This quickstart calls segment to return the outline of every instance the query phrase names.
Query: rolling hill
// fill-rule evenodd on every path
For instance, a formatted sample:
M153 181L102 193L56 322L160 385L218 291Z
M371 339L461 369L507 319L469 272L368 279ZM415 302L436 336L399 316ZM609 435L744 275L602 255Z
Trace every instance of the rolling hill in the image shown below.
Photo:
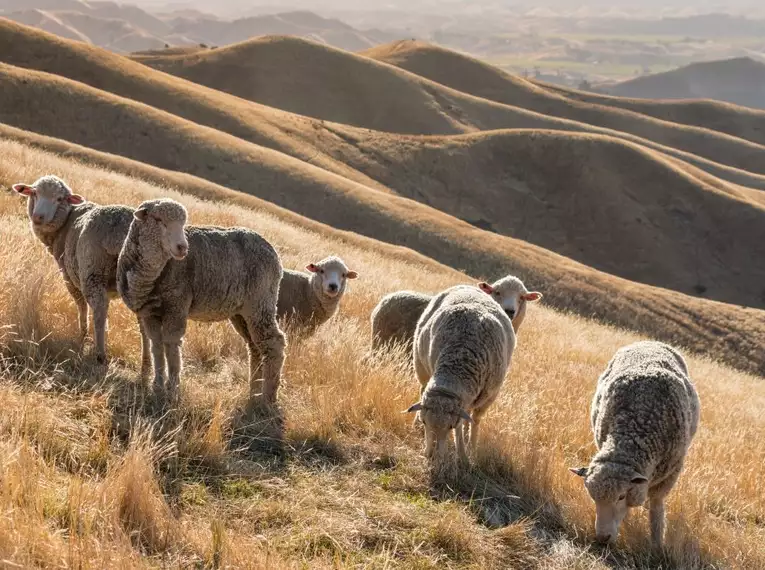
M685 101L681 103L666 101L649 101L610 96L572 89L510 74L470 56L423 42L407 40L379 46L362 52L366 56L391 64L455 89L497 102L518 106L562 117L628 132L654 140L645 134L660 127L661 122L646 121L646 116L670 122L698 127L724 133L759 144L765 144L765 112L725 103L709 101ZM635 113L618 113L619 108ZM605 107L612 107L610 113Z
M746 57L716 61L695 63L672 71L646 76L599 88L602 92L612 95L634 98L667 99L713 99L759 109L765 109L765 63Z
M269 106L321 119L374 130L410 134L452 134L499 128L545 128L593 132L616 136L652 147L698 165L716 175L738 183L756 185L743 170L758 174L765 174L765 146L717 132L668 122L621 110L568 101L537 88L539 94L513 104L500 103L458 91L386 63L296 38L266 37L214 50L165 57L158 55L136 57L143 63L200 84ZM558 109L552 109L548 103L554 100Z

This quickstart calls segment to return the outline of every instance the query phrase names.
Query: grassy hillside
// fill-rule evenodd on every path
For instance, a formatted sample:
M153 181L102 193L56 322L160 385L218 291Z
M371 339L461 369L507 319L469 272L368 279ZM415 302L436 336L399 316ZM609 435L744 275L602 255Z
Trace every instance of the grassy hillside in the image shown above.
M545 131L516 130L424 139L391 140L379 134L367 135L356 142L370 164L365 171L399 193L486 229L532 243L605 272L694 295L701 292L716 299L765 309L765 265L752 264L752 259L765 258L765 203L756 203L747 192L714 179L687 165L677 165L663 156L636 145L603 136ZM765 198L765 193L757 191L755 196Z
M752 161L753 155L765 154L765 148L734 139L716 141L714 161L625 133L496 103L461 93L387 65L376 64L368 59L295 38L270 38L261 41L274 44L273 53L260 53L259 40L226 48L234 53L238 66L244 61L279 62L281 53L291 54L278 69L267 69L268 80L257 83L286 87L265 103L296 110L288 103L292 99L308 108L298 110L315 117L383 131L410 133L459 133L498 128L542 128L599 133L630 140L693 164L729 181L757 188L765 188L765 176L740 169L745 167L756 172L765 161ZM321 122L228 96L220 91L151 71L127 59L97 48L63 40L23 26L0 22L0 60L13 65L58 74L109 92L136 100L247 140L276 149L346 177L369 184L356 173L326 156L333 148L344 145L344 141L321 136ZM352 100L348 100L348 87L331 71L345 69L343 82L357 76ZM232 77L258 77L257 70L228 68ZM302 69L306 60L314 61L315 65ZM295 72L285 72L294 60ZM277 80L289 77L286 86ZM219 50L206 50L206 55Z
M0 193L1 238L16 247L0 249L0 322L15 324L3 327L0 348L0 433L0 559L14 567L80 568L217 567L258 568L540 568L551 569L763 567L765 543L759 524L765 513L760 484L765 470L765 383L696 357L688 361L702 398L702 423L683 474L668 503L668 548L661 558L649 554L646 515L636 511L628 521L618 549L607 553L590 547L594 509L580 482L565 467L586 461L593 452L587 410L597 376L615 349L635 336L535 305L519 334L519 346L504 391L490 414L474 470L441 483L430 482L420 450L422 435L400 411L418 396L414 381L392 354L368 365L361 362L368 345L368 312L382 294L406 286L431 292L468 278L430 264L404 263L379 250L356 246L306 230L258 210L197 199L6 141L0 142L0 185L32 179L42 172L55 172L98 201L133 204L165 194L184 201L194 222L252 226L277 245L288 268L332 251L341 255L362 275L341 306L340 315L309 340L290 342L279 411L246 418L240 413L246 391L244 347L227 325L191 325L184 347L186 374L179 408L162 418L149 404L145 389L138 382L138 336L132 317L120 302L112 307L109 347L114 357L105 380L98 377L89 349L81 358L75 351L75 312L53 263L27 227L24 201L9 192Z

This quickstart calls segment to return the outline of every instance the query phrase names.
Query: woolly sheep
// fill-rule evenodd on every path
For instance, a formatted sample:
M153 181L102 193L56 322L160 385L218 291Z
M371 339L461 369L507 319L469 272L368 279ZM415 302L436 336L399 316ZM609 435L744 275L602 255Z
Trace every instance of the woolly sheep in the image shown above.
M434 296L412 291L400 291L383 297L371 314L372 352L392 343L400 343L406 346L411 346L417 323L425 308ZM527 302L533 302L543 298L540 292L529 292L521 280L513 276L508 276L491 284L480 282L477 286L499 303L511 319L516 334L525 318Z
M237 333L245 340L249 354L251 403L256 393L256 374L262 362L264 369L262 395L270 404L276 400L286 344L285 337L276 322L276 306L282 270L280 258L270 243L249 229L187 226L187 211L181 204L171 199L144 201L136 211L118 261L117 276L118 289L128 307L139 315L151 340L155 377L155 390L160 393L165 387L165 360L167 360L168 392L176 398L181 372L181 346L188 320L213 321L229 319Z
M629 508L648 503L652 544L657 548L662 546L664 531L664 500L677 481L683 467L685 456L698 427L700 403L683 357L671 346L656 341L643 341L619 348L599 378L591 410L591 422L598 451L588 467L572 468L572 472L584 478L585 486L596 505L596 539L601 542L615 542L619 527Z
M78 310L78 319L81 345L88 333L88 305L92 314L96 359L99 364L106 363L106 330L108 309L111 297L117 296L116 279L117 259L133 216L133 208L118 205L100 206L73 192L64 181L54 175L45 175L32 184L19 183L12 186L15 191L27 197L28 216L33 233L43 243L58 265L68 291L74 300ZM150 365L148 339L141 325L142 347L142 376L149 375Z
M311 332L328 320L335 314L346 289L347 279L357 279L357 272L349 269L340 257L331 256L315 263L309 263L306 267L307 273L289 270L284 270L279 292L277 311L278 318L285 318L293 324L307 332Z
M481 419L498 395L511 361L516 342L511 320L498 304L473 286L459 285L438 294L430 301L416 327L413 345L413 361L416 374L421 386L421 400L406 411L411 412L419 411L425 429L426 455L438 465L442 463L445 454L448 434L453 429L459 460L464 463L467 459L462 421L471 423L469 446L474 450L478 438Z

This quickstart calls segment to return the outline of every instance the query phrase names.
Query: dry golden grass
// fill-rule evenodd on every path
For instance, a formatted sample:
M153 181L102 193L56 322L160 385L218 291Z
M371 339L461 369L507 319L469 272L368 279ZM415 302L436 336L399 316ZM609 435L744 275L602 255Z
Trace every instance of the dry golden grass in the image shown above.
M245 351L227 324L191 325L185 346L186 370L179 408L160 417L138 380L138 335L133 318L120 302L111 307L108 348L112 359L106 378L98 378L89 348L80 356L76 350L76 313L51 260L27 227L22 199L5 191L0 199L0 399L0 560L8 567L386 568L752 568L765 568L765 498L760 489L765 470L765 384L762 379L729 370L706 359L688 358L702 401L702 425L690 453L685 473L670 498L666 554L650 556L645 514L634 512L616 549L608 553L590 547L593 508L580 482L565 467L588 460L593 450L587 412L597 376L615 349L637 337L539 306L529 313L502 397L491 412L475 467L468 473L448 479L449 487L431 485L421 452L421 434L400 411L416 398L417 384L395 354L366 363L369 312L381 294L404 287L433 291L469 278L430 265L410 263L291 225L263 211L205 201L5 142L0 182L32 178L40 172L56 172L78 188L97 188L98 201L132 203L166 194L185 202L195 223L239 224L255 228L277 245L288 268L332 251L343 256L362 276L343 302L340 314L310 339L290 342L278 415L259 413L249 422L240 413L247 394Z

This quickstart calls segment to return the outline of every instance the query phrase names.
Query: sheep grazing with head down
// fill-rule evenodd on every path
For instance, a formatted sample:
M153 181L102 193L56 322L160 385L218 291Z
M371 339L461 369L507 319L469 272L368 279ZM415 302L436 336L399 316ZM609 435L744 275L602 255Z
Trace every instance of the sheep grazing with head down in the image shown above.
M150 338L155 375L155 390L162 392L166 387L172 398L176 398L181 372L181 346L188 320L217 321L228 319L247 345L250 364L250 400L257 394L256 374L262 362L264 372L262 395L270 403L276 400L286 344L285 337L277 325L276 306L282 269L278 254L264 238L249 229L187 226L187 212L183 205L169 198L143 202L137 209L118 261L117 276L118 289L128 307L139 315ZM165 386L165 363L169 385Z
M434 296L412 291L399 291L383 297L371 314L372 352L385 346L395 344L401 344L407 347L411 346L418 320ZM542 298L542 294L537 292L529 292L521 280L513 276L507 276L490 285L484 282L477 284L480 289L491 296L505 311L510 318L516 334L525 318L527 303L537 301Z
M306 333L312 332L335 314L346 290L348 280L358 279L357 272L349 269L342 259L336 256L331 256L315 263L309 263L306 267L307 273L289 270L285 270L280 284L277 312L279 319L286 318L290 323Z
M572 468L572 472L584 478L585 486L596 505L596 539L601 542L616 541L619 527L629 508L648 503L652 543L656 549L662 546L665 524L664 501L678 479L689 447L698 427L700 408L698 395L689 377L686 363L680 353L671 346L656 341L642 341L623 347L616 352L599 379L591 410L591 422L598 451L588 467Z
M110 298L117 295L116 281L117 259L133 217L133 208L118 205L102 206L87 201L81 196L74 193L64 181L52 174L42 177L32 184L15 184L12 189L27 197L28 215L33 233L46 247L58 264L66 286L77 307L81 345L88 333L88 306L92 314L96 359L99 364L106 363L106 335L107 317ZM141 326L142 346L142 375L148 375L150 368L148 340Z
M467 459L463 426L471 423L469 446L475 449L482 417L498 396L508 370L516 343L516 339L510 318L496 302L473 286L460 285L451 288L435 296L429 303L418 322L413 342L413 359L415 371L421 386L421 400L409 408L407 412L418 412L425 428L426 455L437 465L443 465L449 431L453 430L458 455L463 464Z

